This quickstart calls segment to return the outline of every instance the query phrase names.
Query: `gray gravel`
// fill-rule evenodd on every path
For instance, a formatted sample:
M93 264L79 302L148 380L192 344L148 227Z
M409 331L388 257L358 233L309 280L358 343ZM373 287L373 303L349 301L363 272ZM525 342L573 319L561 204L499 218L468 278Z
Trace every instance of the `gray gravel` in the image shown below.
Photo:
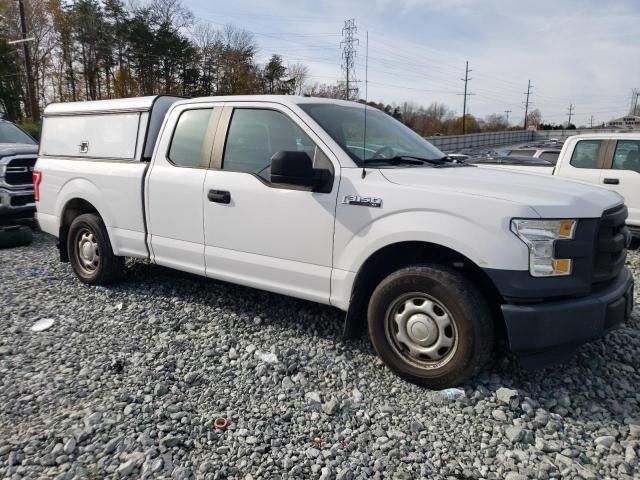
M38 233L32 246L0 251L0 478L95 478L131 476L149 478L395 478L505 478L509 480L559 478L638 478L640 446L640 314L636 308L632 322L602 340L582 348L574 359L560 367L536 372L522 372L509 357L502 357L465 388L468 397L443 406L427 402L425 391L397 378L381 365L366 338L345 342L340 339L341 314L327 307L178 273L136 261L126 282L109 288L81 286L67 265L58 263L53 239ZM42 317L55 319L52 328L35 334L29 327ZM628 260L640 282L640 253L634 252ZM213 428L213 421L224 416L230 425L224 431Z

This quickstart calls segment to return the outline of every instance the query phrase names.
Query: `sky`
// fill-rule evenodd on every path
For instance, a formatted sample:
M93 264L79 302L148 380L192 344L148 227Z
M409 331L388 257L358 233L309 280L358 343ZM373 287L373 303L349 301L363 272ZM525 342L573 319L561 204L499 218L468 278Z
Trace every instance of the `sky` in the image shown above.
M355 18L358 42L355 73L362 98L366 90L370 101L400 104L406 101L425 106L433 102L444 103L458 114L462 114L465 62L469 61L468 112L480 118L509 110L509 123L521 123L524 116L525 93L530 79L532 108L540 110L544 122L558 123L567 122L569 106L573 104L572 124L581 125L598 124L629 113L632 87L640 89L640 0L510 0L237 0L233 2L216 0L183 0L200 22L207 22L217 27L230 23L252 32L259 47L258 62L263 63L274 53L282 55L286 63L302 62L309 67L310 83L334 83L345 78L341 67L341 34L345 19ZM367 31L368 35L368 69L365 76Z

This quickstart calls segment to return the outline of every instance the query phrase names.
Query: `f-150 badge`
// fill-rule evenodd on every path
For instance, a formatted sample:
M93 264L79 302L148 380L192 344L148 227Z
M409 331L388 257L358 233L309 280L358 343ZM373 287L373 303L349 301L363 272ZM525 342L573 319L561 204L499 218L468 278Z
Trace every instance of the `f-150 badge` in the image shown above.
M363 197L355 195L344 195L342 202L343 204L363 206L374 207L379 208L382 204L382 199L374 197Z

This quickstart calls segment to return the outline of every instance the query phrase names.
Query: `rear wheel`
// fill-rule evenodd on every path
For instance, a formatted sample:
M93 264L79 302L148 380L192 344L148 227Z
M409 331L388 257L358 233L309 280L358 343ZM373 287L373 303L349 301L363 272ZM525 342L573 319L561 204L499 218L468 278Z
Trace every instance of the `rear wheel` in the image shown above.
M114 256L106 228L100 216L90 213L78 216L72 223L67 238L67 246L71 265L76 275L83 283L101 285L111 283L121 278L124 271L124 257Z
M387 366L400 376L416 384L431 388L442 388L459 384L470 378L485 364L491 353L494 335L491 314L486 301L471 282L454 270L437 265L424 265L406 268L393 273L384 279L373 292L368 309L368 324L370 337L376 350Z

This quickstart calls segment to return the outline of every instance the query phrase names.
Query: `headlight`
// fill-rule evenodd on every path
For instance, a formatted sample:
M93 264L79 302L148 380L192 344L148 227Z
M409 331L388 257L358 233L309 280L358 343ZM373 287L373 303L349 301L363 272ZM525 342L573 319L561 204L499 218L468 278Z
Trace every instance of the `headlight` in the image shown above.
M4 177L6 172L6 165L0 165L0 177Z
M512 219L511 224L511 229L527 246L529 250L529 270L531 275L535 277L570 276L572 269L572 259L554 259L554 245L557 240L568 240L574 238L577 220L546 220Z

